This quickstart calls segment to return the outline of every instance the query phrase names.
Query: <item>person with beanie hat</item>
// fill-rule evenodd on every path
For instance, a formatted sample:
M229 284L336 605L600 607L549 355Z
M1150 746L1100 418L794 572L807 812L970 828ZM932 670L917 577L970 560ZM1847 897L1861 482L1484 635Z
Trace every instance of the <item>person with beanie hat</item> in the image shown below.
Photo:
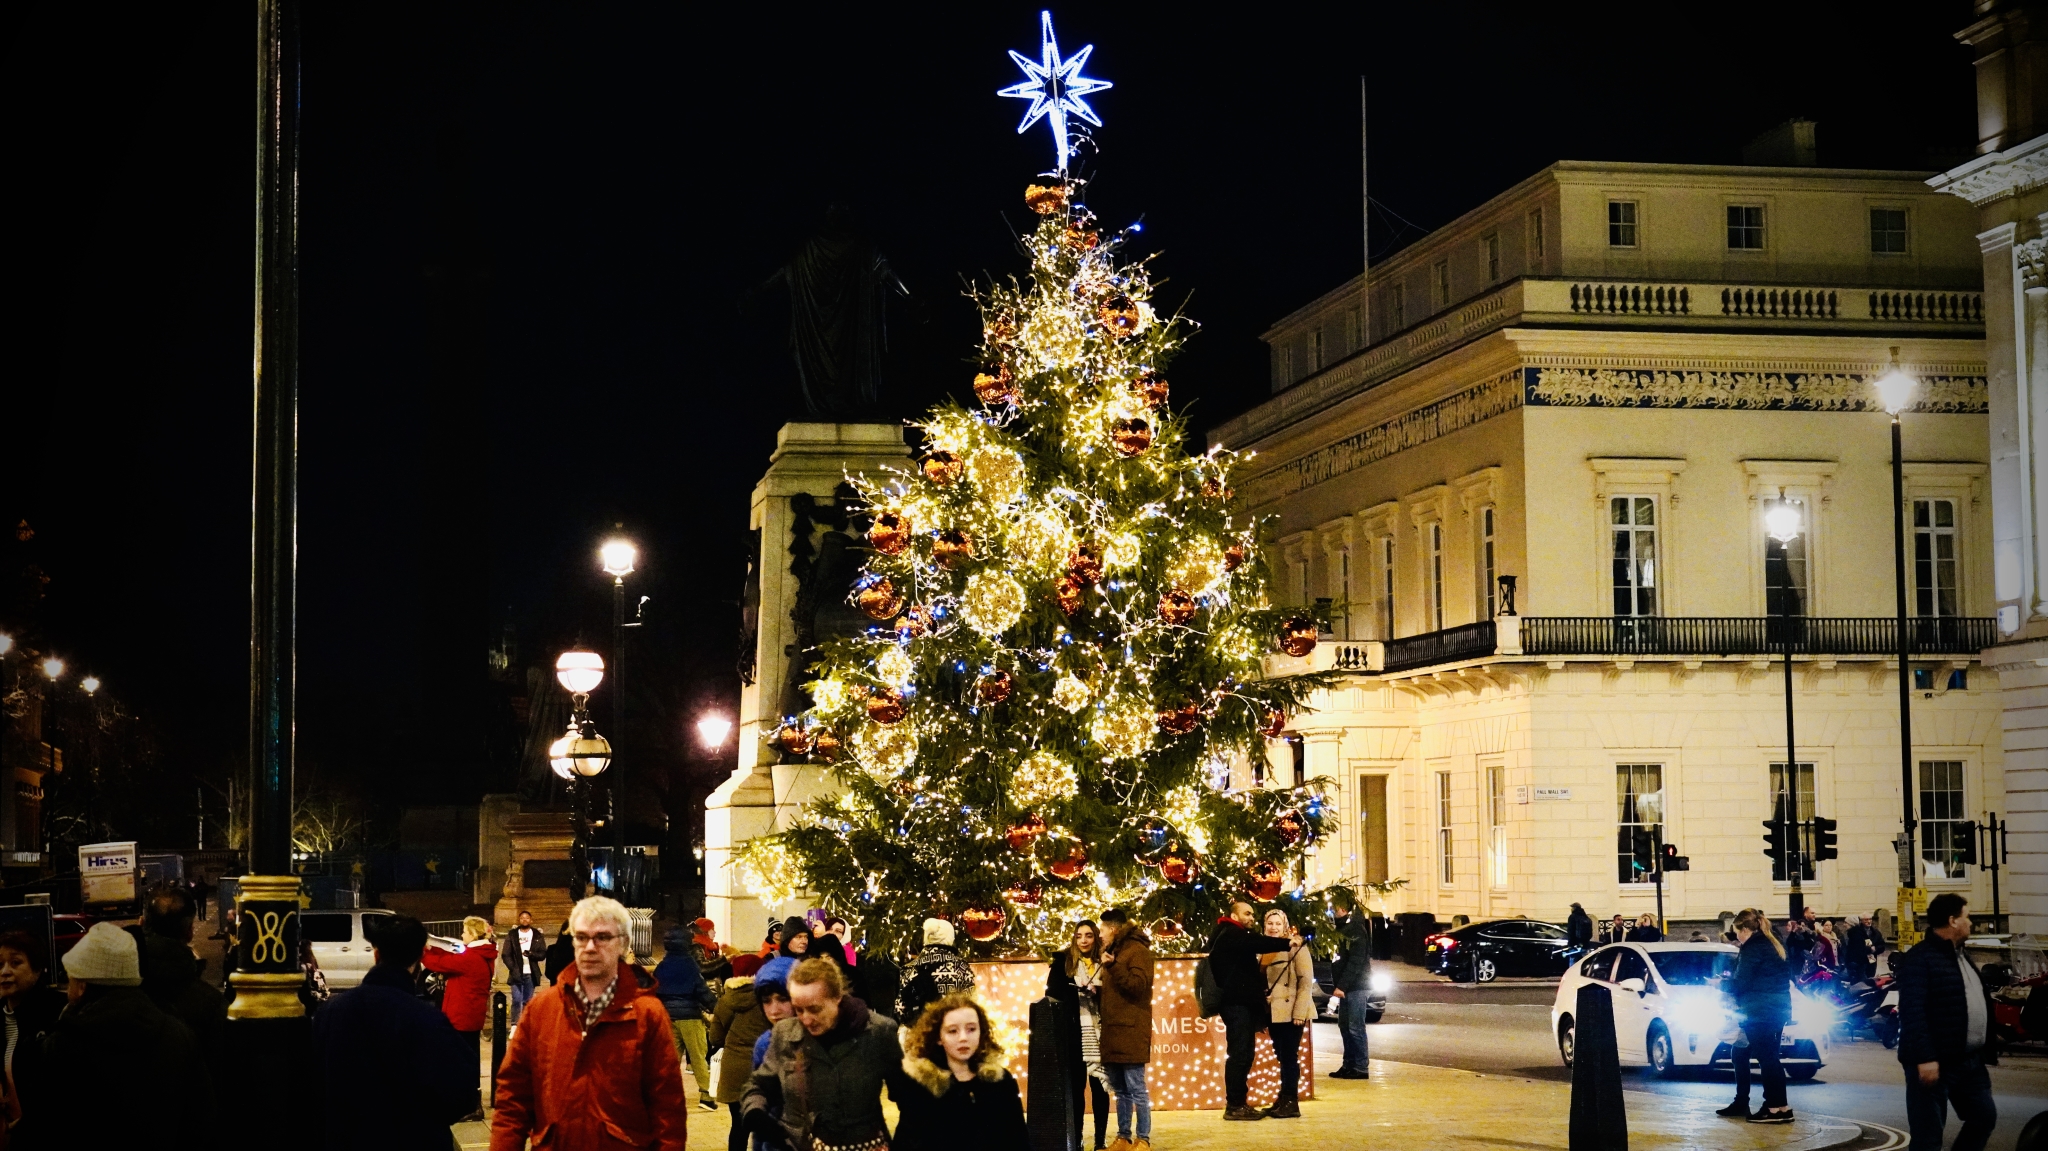
M719 1071L714 1101L727 1105L731 1120L727 1151L745 1151L748 1141L740 1110L741 1099L754 1066L756 1041L768 1034L773 1022L766 1009L771 998L779 1005L780 1017L787 1016L786 977L794 961L780 957L765 962L755 955L742 955L732 959L733 975L727 980L709 1025L709 1044L719 1051Z
M679 1057L685 1058L697 1082L699 1105L704 1110L718 1110L711 1091L707 1049L706 1017L716 1008L718 998L709 988L692 953L689 932L680 926L668 929L664 937L664 956L654 973L658 997L669 1012L672 1032Z
M776 955L780 957L792 957L799 961L809 955L812 933L808 923L802 917L790 917L783 924Z
M943 996L973 989L975 982L973 971L954 945L956 936L952 924L944 919L930 918L923 922L923 947L905 972L901 990L894 1005L899 1024L906 1029L914 1028L925 1007Z
M127 1108L106 1106L106 1072L109 1067L149 1067L152 1091L163 1091L166 1098L186 1101L211 1099L213 1084L189 1028L157 1007L143 991L139 951L134 937L112 922L96 923L65 956L69 1005L44 1043L47 1114L62 1116L68 1146L117 1146L135 1141L134 1116ZM197 1145L196 1131L185 1141L173 1146Z
M690 936L689 945L700 972L709 987L715 991L722 986L725 979L732 976L731 961L716 942L715 925L711 919L701 917L693 921L694 933Z
M745 978L750 984L766 961L760 956L748 954L733 957L730 962L731 971L728 978Z

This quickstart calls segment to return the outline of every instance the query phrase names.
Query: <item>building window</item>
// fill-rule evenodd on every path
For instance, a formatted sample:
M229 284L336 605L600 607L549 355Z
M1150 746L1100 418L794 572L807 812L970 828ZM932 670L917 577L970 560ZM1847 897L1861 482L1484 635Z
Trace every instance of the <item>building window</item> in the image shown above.
M1657 614L1657 578L1658 574L1656 500L1646 496L1616 496L1610 498L1613 610L1616 616L1649 616Z
M1395 639L1396 546L1394 536L1382 537L1380 552L1380 586L1379 619L1380 639L1385 640Z
M1291 347L1281 347L1276 349L1276 364L1279 382L1283 385L1293 382L1293 360Z
M1529 262L1531 272L1540 274L1545 256L1545 241L1543 215L1540 209L1528 213L1526 231Z
M1321 328L1309 330L1307 338L1307 371L1311 374L1320 370L1323 363L1323 334Z
M1448 260L1441 260L1432 265L1431 274L1435 308L1440 310L1449 306L1451 299L1451 292Z
M1788 506L1798 513L1803 530L1789 542L1782 542L1768 535L1764 537L1765 553L1766 612L1774 616L1802 616L1810 613L1809 571L1807 542L1811 527L1801 499L1781 499L1767 502L1765 512L1780 506Z
M1907 212L1903 209L1872 208L1870 214L1871 253L1876 254L1903 254L1907 252Z
M1433 630L1442 630L1444 626L1444 602L1443 527L1441 521L1433 521L1427 527L1428 553L1428 577L1430 592L1430 617L1433 623Z
M1654 867L1654 842L1644 840L1636 833L1648 831L1658 840L1662 835L1662 764L1619 764L1616 769L1618 807L1617 830L1617 880L1623 884L1650 883Z
M1481 619L1492 620L1497 610L1496 544L1496 514L1494 506L1480 508L1477 575L1480 583L1480 595Z
M1632 201L1609 201L1608 208L1609 243L1611 247L1633 248L1637 246L1637 203Z
M1796 850L1802 882L1814 881L1817 877L1817 866L1813 861L1810 846L1810 828L1807 824L1815 815L1815 766L1809 762L1801 762L1796 765L1789 791L1784 762L1775 762L1770 765L1773 820L1789 819L1801 825L1793 829L1794 840L1787 846ZM1777 882L1789 882L1789 872L1786 863L1774 861L1772 879Z
M1727 221L1727 247L1731 250L1761 250L1765 247L1764 224L1764 207L1751 205L1728 205L1726 209Z
M1441 885L1450 886L1455 882L1453 817L1451 772L1446 771L1436 772L1437 792L1437 833Z
M1390 333L1399 331L1405 328L1405 289L1403 285L1394 284L1386 292L1388 304L1387 313Z
M1500 243L1498 233L1486 235L1484 243L1488 283L1497 282L1500 278Z
M1956 514L1954 500L1934 498L1913 500L1916 615L1924 617L1953 617L1960 614L1957 569Z
M1961 860L1969 845L1967 841L1973 831L1965 827L1964 766L1960 760L1919 762L1919 825L1922 858L1926 876L1931 879L1966 879L1966 866Z
M1361 309L1355 306L1349 309L1347 316L1346 341L1347 352L1355 352L1365 345L1365 336Z
M1505 767L1496 763L1486 768L1488 791L1490 880L1494 888L1505 888L1508 883L1508 836L1507 821L1508 809L1505 786Z

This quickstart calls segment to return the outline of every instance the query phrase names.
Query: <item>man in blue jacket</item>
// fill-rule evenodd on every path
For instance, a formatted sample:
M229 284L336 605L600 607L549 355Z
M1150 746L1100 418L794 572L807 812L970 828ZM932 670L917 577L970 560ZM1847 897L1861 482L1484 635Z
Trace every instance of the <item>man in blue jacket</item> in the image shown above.
M699 1087L699 1106L705 1110L719 1110L711 1091L708 1062L706 1014L716 1008L716 997L707 984L693 955L689 933L681 927L670 928L664 938L664 957L654 972L657 985L656 993L668 1011L679 1058L686 1060Z
M1991 1042L1991 1011L1986 991L1975 967L1961 949L1973 929L1963 896L1944 892L1930 900L1927 915L1931 933L1892 965L1899 995L1900 1034L1897 1055L1904 1068L1911 1151L1940 1151L1948 1109L1952 1107L1963 1122L1952 1151L1981 1151L1995 1126L1996 1110L1986 1065L1997 1061Z
M357 1151L369 1147L406 1151L448 1151L451 1125L478 1108L480 1071L475 1045L465 1044L442 1012L414 994L414 978L428 934L414 917L399 915L365 920L366 929L375 921L372 943L374 963L357 988L333 997L314 1018L313 1037L327 1103L320 1112L326 1147L335 1151Z

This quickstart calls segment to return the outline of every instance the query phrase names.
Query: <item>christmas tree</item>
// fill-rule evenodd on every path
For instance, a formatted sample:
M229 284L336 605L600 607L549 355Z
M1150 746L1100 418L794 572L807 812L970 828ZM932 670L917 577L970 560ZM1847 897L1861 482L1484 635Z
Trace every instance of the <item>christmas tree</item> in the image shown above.
M1148 266L1125 253L1136 227L1105 237L1069 180L1026 190L1041 223L1022 241L1032 260L1028 278L979 293L984 335L974 408L944 404L922 421L923 456L916 467L851 479L865 506L870 553L854 602L878 624L862 638L829 644L818 661L810 711L789 719L774 738L781 754L829 765L843 791L808 804L788 830L748 842L737 859L747 884L771 903L803 890L859 926L870 945L901 953L928 915L955 918L985 954L1063 946L1071 923L1111 905L1132 906L1166 952L1199 945L1211 921L1242 893L1316 914L1324 900L1298 886L1299 863L1333 818L1319 779L1290 788L1229 788L1230 768L1256 757L1322 678L1261 679L1262 658L1281 646L1299 655L1315 642L1316 626L1274 606L1255 524L1234 506L1230 452L1188 453L1185 422L1170 409L1165 368L1192 325L1154 312Z

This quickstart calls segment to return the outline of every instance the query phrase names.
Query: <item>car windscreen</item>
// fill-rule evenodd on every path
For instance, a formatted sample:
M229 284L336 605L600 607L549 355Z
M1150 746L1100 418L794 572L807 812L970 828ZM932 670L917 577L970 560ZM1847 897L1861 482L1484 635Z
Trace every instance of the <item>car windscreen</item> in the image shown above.
M1729 977L1734 971L1739 957L1734 953L1719 951L1659 951L1653 958L1659 973L1666 983L1676 986L1703 986Z
M300 916L300 933L302 938L312 943L348 943L352 941L352 931L351 916L340 913L305 913Z

